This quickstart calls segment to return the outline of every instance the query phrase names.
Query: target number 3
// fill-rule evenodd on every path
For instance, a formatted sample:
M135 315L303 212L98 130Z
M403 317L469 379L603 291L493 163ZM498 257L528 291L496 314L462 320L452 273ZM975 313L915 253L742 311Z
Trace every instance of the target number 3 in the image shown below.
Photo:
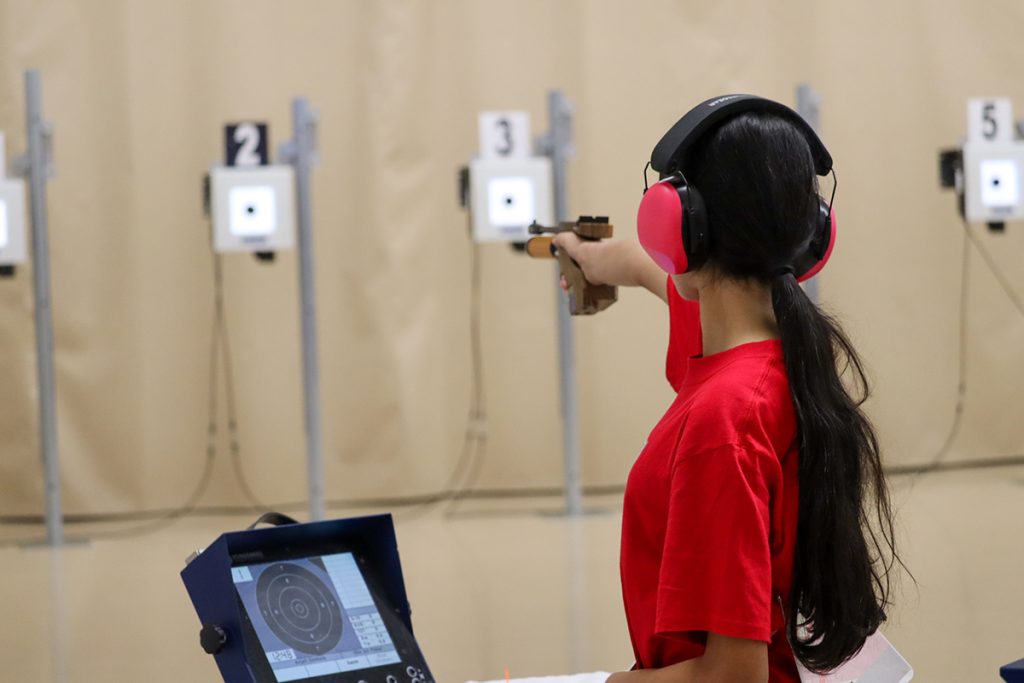
M501 156L508 156L514 148L512 137L512 133L511 122L506 118L499 118L496 123L499 130L499 146L495 151Z
M248 167L265 166L269 164L268 151L268 131L267 124L262 122L240 122L225 126L225 162L226 166Z
M480 154L482 158L525 158L530 156L531 148L529 113L520 111L495 111L493 112L482 112L479 116L479 130Z

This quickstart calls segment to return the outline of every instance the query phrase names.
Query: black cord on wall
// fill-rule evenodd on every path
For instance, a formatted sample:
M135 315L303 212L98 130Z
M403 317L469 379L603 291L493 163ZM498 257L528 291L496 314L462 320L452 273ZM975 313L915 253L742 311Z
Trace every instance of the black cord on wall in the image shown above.
M210 516L251 514L253 510L301 511L307 507L306 502L297 501L263 504L252 492L244 475L237 432L233 371L224 312L223 280L219 255L214 257L215 307L210 361L209 410L206 457L198 482L184 503L176 508L104 513L67 514L64 518L65 525L147 521L145 525L130 529L94 532L91 537L132 537L159 531L185 515ZM564 493L560 487L524 487L478 490L473 487L485 460L486 432L486 397L484 388L480 317L481 269L479 247L472 245L470 331L472 361L472 387L467 429L461 454L444 488L436 492L406 496L328 500L326 506L334 510L413 507L412 516L431 510L438 504L469 499L482 500L553 497ZM920 465L895 465L884 468L888 476L917 476L938 472L960 471L1024 465L1024 454L957 461L945 460L960 431L966 404L967 376L968 305L970 265L969 245L977 250L1006 295L1024 317L1024 303L965 220L959 304L957 399L951 426L942 446L928 463ZM198 502L209 486L216 457L217 414L216 385L218 358L222 352L224 361L229 434L235 476L250 505L199 506ZM45 523L43 515L0 515L0 525L39 525ZM624 484L584 487L584 495L612 495L623 493ZM2 542L0 546L33 543L42 539L19 539Z
M886 474L891 476L910 475L915 477L941 471L958 471L1024 464L1024 454L1014 454L989 458L954 461L945 460L960 431L966 404L967 382L968 324L968 305L970 262L970 245L974 247L982 257L991 273L995 278L1005 294L1020 314L1024 317L1024 305L985 247L971 230L968 222L964 218L959 306L958 362L957 396L953 420L944 443L930 461L921 465L910 465L890 466L885 468Z
M481 314L482 266L479 244L470 243L470 281L469 336L471 355L471 388L467 422L460 454L455 466L441 491L426 496L421 503L413 504L413 509L402 513L403 520L422 516L440 504L447 503L446 514L451 514L455 507L474 487L486 457L487 435L487 420L486 397L483 363Z
M138 537L160 531L183 517L193 514L212 481L217 453L217 440L219 420L217 382L221 362L223 362L229 443L233 468L238 484L250 505L245 511L268 509L252 492L243 472L237 427L236 399L232 357L226 317L222 261L220 254L213 254L214 309L211 330L211 339L208 372L208 411L205 456L197 482L183 503L175 508L148 511L87 515L64 515L65 524L123 521L128 522L145 522L140 525L118 530L97 530L89 534L89 539ZM44 523L45 519L38 515L0 515L0 524L29 524ZM37 539L22 539L3 545L36 543Z
M238 424L234 373L230 342L229 330L227 325L223 276L221 258L221 254L214 254L215 319L213 334L215 347L219 344L224 366L225 398L230 452L232 465L236 481L244 496L254 511L265 511L269 509L254 493L246 478L242 464L241 451L238 434ZM215 400L216 391L214 373L211 371L211 401ZM217 418L216 410L211 409L210 420L211 429L215 429Z

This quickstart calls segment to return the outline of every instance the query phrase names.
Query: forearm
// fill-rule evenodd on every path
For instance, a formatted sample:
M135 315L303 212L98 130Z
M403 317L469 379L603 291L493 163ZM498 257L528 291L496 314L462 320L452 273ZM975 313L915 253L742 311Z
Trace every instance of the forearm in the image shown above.
M738 672L727 667L717 666L703 658L696 658L662 668L652 669L640 669L615 673L608 678L606 683L760 683L767 680L767 670L763 675Z
M554 243L558 249L563 250L578 264L587 280L596 285L633 286L642 286L663 300L667 302L666 276L652 260L638 243L627 240L608 240L594 241L582 240L571 232L566 231L555 236Z
M637 275L638 285L642 286L665 302L668 302L667 282L668 280L666 273L657 266L642 249L639 249L640 255L640 261L634 271Z
M663 300L667 300L665 273L651 260L639 244L631 241L622 240L611 242L607 245L610 249L600 264L599 279L608 284L626 286L639 286L644 287Z
M609 677L606 683L696 683L700 680L697 676L697 663L700 659L692 659L666 667L651 669L639 669L614 673Z
M612 674L605 683L767 683L769 675L768 667L767 644L763 642L720 635L710 632L703 655L661 668L641 669Z

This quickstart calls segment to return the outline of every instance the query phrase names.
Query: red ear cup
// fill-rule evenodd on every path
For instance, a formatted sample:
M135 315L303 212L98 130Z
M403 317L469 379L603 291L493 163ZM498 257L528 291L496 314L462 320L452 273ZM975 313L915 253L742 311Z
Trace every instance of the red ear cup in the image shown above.
M665 179L651 186L642 197L637 214L637 228L639 241L648 254L660 268L670 274L680 274L687 271L688 261L683 236L684 209L679 191L673 183Z
M798 281L803 282L814 276L823 269L831 256L836 240L837 224L834 210L823 200L820 200L821 212L817 235L808 250L806 265L810 266L802 273L798 268Z

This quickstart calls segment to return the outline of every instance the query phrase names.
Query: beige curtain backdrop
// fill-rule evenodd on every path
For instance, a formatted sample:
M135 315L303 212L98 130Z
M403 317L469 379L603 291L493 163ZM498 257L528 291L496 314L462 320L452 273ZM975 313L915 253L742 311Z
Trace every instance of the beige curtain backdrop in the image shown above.
M546 128L545 91L561 87L576 104L576 157L570 168L571 212L609 214L623 237L631 240L643 165L660 134L694 103L714 94L747 90L792 103L796 82L808 81L823 94L822 133L837 162L840 236L833 262L820 279L825 302L842 317L869 365L877 389L870 405L890 463L925 463L941 446L953 418L957 383L957 312L962 231L952 195L939 190L936 155L965 131L965 99L981 95L1006 95L1024 109L1024 7L1018 2L694 2L541 1L95 2L0 1L0 123L12 155L24 151L23 69L42 70L46 116L54 122L57 175L49 190L60 455L66 510L80 513L173 507L183 501L201 473L206 441L208 362L213 304L212 259L200 199L201 174L222 157L222 124L239 118L269 121L272 151L290 135L290 98L306 95L320 112L320 164L314 172L314 214L327 495L332 499L429 493L445 486L461 451L470 390L469 299L470 262L465 215L456 204L455 170L475 152L479 110L527 109L536 133ZM477 487L558 486L562 478L552 275L549 266L489 245L482 252L482 335L490 438ZM285 253L271 266L241 255L224 257L228 323L234 352L242 464L258 496L267 502L302 501L305 485L296 254ZM630 290L606 313L576 322L586 484L623 483L630 464L671 397L662 375L667 329L666 309L652 297ZM971 255L967 412L950 458L975 458L1020 451L1024 324L977 256ZM42 511L30 267L0 289L0 514ZM1024 228L1012 224L1004 235L979 234L1017 291L1024 293ZM206 505L243 503L223 437Z

